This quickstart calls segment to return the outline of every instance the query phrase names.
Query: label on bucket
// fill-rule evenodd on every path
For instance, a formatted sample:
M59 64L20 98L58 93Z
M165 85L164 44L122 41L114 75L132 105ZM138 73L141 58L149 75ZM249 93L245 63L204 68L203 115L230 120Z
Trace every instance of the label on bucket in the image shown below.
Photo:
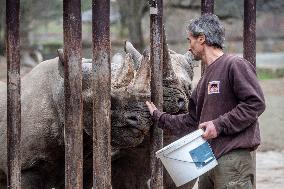
M208 143L206 142L196 148L190 151L189 152L195 165L197 168L198 169L202 168L208 164L215 159L215 157Z

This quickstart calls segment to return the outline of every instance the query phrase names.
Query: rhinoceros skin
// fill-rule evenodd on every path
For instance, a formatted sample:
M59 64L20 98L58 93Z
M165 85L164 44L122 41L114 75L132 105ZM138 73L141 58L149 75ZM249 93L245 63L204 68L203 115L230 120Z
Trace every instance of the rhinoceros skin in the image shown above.
M22 105L21 103L22 111L21 122L22 126L21 155L22 167L21 178L22 188L28 189L64 188L64 104L63 69L62 61L56 58L41 63L37 66L21 80L22 88L21 93ZM144 138L148 134L151 123L150 115L145 105L145 101L150 99L150 86L149 55L145 54L141 60L141 64L135 71L132 61L131 55L127 54L122 64L123 66L118 68L115 79L112 83L112 92L111 96L112 110L112 143L113 149L125 149L136 146L143 142ZM91 162L91 155L92 143L91 139L92 131L92 93L90 88L91 64L86 61L83 65L83 97L84 115L83 119L84 127L84 188L90 188L92 179L91 172L92 167ZM6 144L6 129L7 125L6 100L6 83L0 82L0 154L0 188L6 188L7 159ZM183 88L171 92L172 96L169 104L177 112L185 107L177 104L178 100L186 101L187 98ZM175 78L169 78L166 80L171 80Z
M163 110L166 112L173 113L188 112L188 98L191 93L192 88L193 70L193 63L190 58L188 61L187 55L182 55L170 50L169 50L167 62L164 62L164 67L163 84L164 101L163 106ZM149 189L148 182L150 178L150 149L149 134L144 138L143 142L134 148L128 148L120 150L120 157L112 161L112 181L114 189ZM164 132L164 146L174 141L183 136L187 132L185 131L175 136L170 133ZM169 189L176 188L171 178L165 170L164 173L164 188ZM192 188L195 181L180 187L181 188ZM137 52L131 44L127 44L130 48L129 52L135 52L132 54L137 54ZM140 61L134 63L140 65L142 58L135 58Z

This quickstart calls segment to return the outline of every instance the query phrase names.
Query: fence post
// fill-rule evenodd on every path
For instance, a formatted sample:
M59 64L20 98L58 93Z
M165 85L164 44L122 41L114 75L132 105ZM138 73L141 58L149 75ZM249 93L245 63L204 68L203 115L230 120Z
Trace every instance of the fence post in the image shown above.
M63 0L63 14L64 46L64 81L65 103L65 122L64 126L65 138L65 189L83 189L83 173L82 169L83 165L83 137L82 111L83 107L82 102L82 68L81 61L82 63L81 48L82 33L81 24L81 0Z
M201 0L201 13L202 15L207 13L208 14L213 14L214 12L214 0ZM205 63L203 62L201 62L201 77L204 73L205 69Z
M110 53L110 0L92 0L92 6L93 48L93 85L92 83L94 98L93 105L93 184L95 189L111 189L111 147L110 143L111 139L111 132L110 109L111 103L110 99L111 85Z
M244 0L244 16L243 43L243 57L247 60L255 67L256 67L256 18L256 0ZM253 186L254 189L256 188L256 151L252 151L253 164L255 169L254 175L255 174Z
M158 109L162 110L163 106L163 79L162 75L163 65L163 27L162 23L163 11L163 0L149 0L150 8L150 45L151 49L150 53L151 71L151 101L156 105ZM150 183L151 189L159 189L163 188L163 168L160 160L155 157L155 152L163 147L163 131L157 126L155 122L151 129L150 136L150 159L151 181Z
M10 0L6 2L6 42L7 64L7 158L8 174L7 172L8 181L7 186L11 189L21 189L21 161L20 157L21 149L20 151L21 131L21 92L20 69L20 49L19 26L19 14L20 0Z

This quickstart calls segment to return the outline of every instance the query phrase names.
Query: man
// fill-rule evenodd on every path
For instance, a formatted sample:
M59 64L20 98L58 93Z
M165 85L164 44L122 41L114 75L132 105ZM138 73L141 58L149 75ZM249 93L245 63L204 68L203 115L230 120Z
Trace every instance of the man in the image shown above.
M265 108L265 103L263 93L257 80L255 68L247 61L239 57L226 54L223 52L224 40L224 28L216 15L206 14L198 18L191 21L188 27L188 36L189 50L193 55L195 60L201 60L205 63L206 67L204 74L193 91L189 103L189 110L188 114L172 115L160 112L152 102L145 102L154 120L158 122L158 126L175 134L193 131L201 127L204 131L203 138L209 142L218 161L218 166L199 177L199 189L246 188L252 188L254 177L254 168L250 151L255 150L260 143L260 134L258 122L258 118L263 112Z

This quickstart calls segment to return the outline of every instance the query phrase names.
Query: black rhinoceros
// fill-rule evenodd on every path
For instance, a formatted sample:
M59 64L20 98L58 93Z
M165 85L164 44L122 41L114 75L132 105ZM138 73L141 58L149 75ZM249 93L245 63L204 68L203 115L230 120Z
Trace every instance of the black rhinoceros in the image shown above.
M188 54L182 55L168 49L168 53L164 55L166 61L163 66L163 95L164 99L163 108L165 112L176 113L184 112L188 111L188 98L184 98L184 95L188 97L191 93L192 88L193 70L194 65ZM112 181L114 189L149 189L150 167L150 150L149 135L146 136L142 143L134 148L128 148L120 150L120 157L112 161ZM134 59L134 65L138 67L145 63L145 58L128 42L126 42L125 50L137 58ZM164 188L169 189L176 188L173 182L165 170L164 179ZM182 136L186 131L178 136L171 135L170 133L164 133L164 143L165 145L170 143ZM194 183L189 183L181 187L184 188L191 188ZM149 56L146 64L150 63ZM165 45L164 47L167 53L167 46ZM148 68L148 72L150 72L150 68Z
M21 102L22 112L21 118L22 130L21 150L22 164L22 176L21 178L22 188L27 189L64 188L64 99L64 94L63 65L59 58L55 58L43 62L36 66L32 71L22 78ZM139 65L134 65L137 57L129 53L118 62L113 61L112 79L111 102L112 120L112 145L114 153L119 149L125 149L136 146L142 143L144 138L148 134L151 123L151 119L144 102L150 99L150 87L149 56L147 52L141 57ZM84 130L84 161L86 162L84 166L84 188L91 188L91 155L92 113L92 95L90 79L91 75L91 60L84 59L82 64L83 76L83 108L84 114L83 118ZM169 107L175 112L186 110L187 96L185 84L177 85L178 79L174 74L174 70L167 70L170 74L165 75L165 93L171 96L164 96L166 108ZM0 82L0 184L0 188L6 188L7 159L6 138L7 116L6 105L6 83Z

